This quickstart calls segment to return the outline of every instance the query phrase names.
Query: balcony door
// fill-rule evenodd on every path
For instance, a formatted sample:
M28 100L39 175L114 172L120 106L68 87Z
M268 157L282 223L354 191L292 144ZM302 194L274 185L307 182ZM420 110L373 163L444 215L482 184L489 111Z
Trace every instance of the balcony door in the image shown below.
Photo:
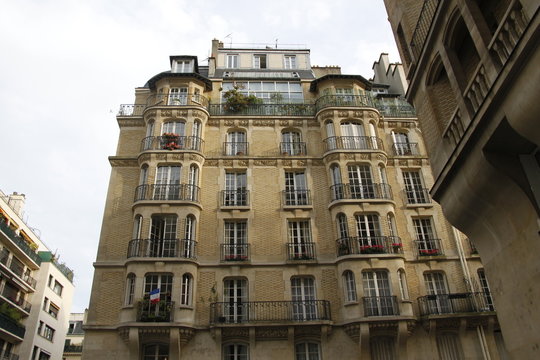
M289 239L290 242L289 247L289 254L292 259L314 259L314 252L313 245L311 241L310 223L309 220L304 220L298 221L288 221Z
M337 148L336 139L335 135L334 124L332 121L328 121L325 126L326 127L327 143L327 150L334 150Z
M396 132L392 131L392 137L394 144L394 148L396 155L401 156L408 155L412 155L411 147L408 136L406 133Z
M341 131L342 138L341 138L343 149L367 149L365 134L363 124L355 122L344 121L346 122L342 122L340 127Z
M188 88L186 87L179 87L177 88L172 88L170 89L168 105L185 105L187 104L187 100Z
M172 274L147 274L145 277L144 292L145 298L149 297L150 292L159 289L159 301L171 301L173 278ZM160 308L157 306L156 310Z
M313 320L317 319L317 313L314 281L313 278L307 277L295 277L291 279L291 284L293 307L293 316L294 320Z
M239 131L229 132L227 135L227 140L226 155L243 155L247 154L247 150L246 133Z
M181 170L181 166L159 166L157 169L155 186L154 191L154 200L180 200L181 191L180 180Z
M363 272L363 288L365 300L365 316L377 316L394 315L396 311L394 311L393 300L388 273L387 271L381 270L376 271L369 271Z
M225 321L228 323L239 323L247 320L247 307L246 309L248 299L247 284L247 280L243 279L228 279L224 281L224 311Z
M356 199L369 199L375 197L374 187L372 177L371 169L369 165L348 165L348 171L350 191L351 198Z
M403 171L403 177L404 181L407 200L408 204L423 204L429 201L428 200L424 191L424 187L421 175L419 171Z
M422 253L422 251L438 251L438 244L437 244L432 224L431 218L418 218L413 220L413 225L415 230L419 252Z
M247 174L244 172L226 172L225 177L225 192L223 202L224 206L247 206Z
M301 134L298 132L291 131L282 133L282 152L291 155L301 155L303 151L302 146Z
M176 237L177 231L177 215L156 215L151 217L150 238L146 251L147 252L146 256L151 257L173 257L177 256L177 248L176 250L177 241Z
M307 205L308 203L307 188L306 177L304 172L285 172L285 205Z
M246 260L248 255L247 250L247 223L244 221L226 221L225 224L225 237L224 252L225 260Z
M448 292L447 288L446 281L444 274L439 272L429 272L424 274L424 278L425 282L426 290L428 294L427 299L427 303L429 314L436 314L451 313L451 305L448 296Z
M380 227L379 216L375 214L365 214L363 215L356 215L357 230L358 234L359 242L361 251L365 248L370 248L376 246L380 246L382 251L381 231Z

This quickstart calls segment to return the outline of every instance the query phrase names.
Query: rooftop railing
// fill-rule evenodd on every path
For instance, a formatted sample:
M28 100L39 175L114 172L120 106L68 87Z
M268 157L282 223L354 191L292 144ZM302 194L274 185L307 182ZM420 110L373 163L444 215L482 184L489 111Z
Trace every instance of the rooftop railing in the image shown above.
M375 107L374 104L373 99L371 95L326 95L318 98L316 102L316 110L319 111L322 109L329 107Z
M416 112L414 108L410 104L396 105L380 103L376 102L375 106L380 113L382 115L387 118L416 118Z
M12 241L27 255L37 264L40 265L41 263L41 259L39 256L22 237L18 236L4 221L0 220L0 231L4 232L8 237Z
M251 104L243 106L241 110L232 110L225 104L213 104L209 105L209 112L211 116L222 115L243 115L266 116L313 116L315 113L315 105L311 103L305 103L275 104Z

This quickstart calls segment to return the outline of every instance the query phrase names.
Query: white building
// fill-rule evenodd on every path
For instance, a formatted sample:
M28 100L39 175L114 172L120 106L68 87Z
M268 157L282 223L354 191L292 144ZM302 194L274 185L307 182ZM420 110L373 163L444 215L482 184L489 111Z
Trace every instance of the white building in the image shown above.
M65 342L63 360L76 360L81 359L83 346L84 334L83 325L85 321L86 313L71 313L70 315L69 326Z

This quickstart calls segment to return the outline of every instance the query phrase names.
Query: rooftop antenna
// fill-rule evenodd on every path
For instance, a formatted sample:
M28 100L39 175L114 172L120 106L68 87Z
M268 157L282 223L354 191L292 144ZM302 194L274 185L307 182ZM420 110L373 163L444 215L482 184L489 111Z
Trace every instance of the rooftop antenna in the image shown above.
M232 33L229 34L225 36L225 38L229 38L230 39L230 43L229 44L230 48L232 48Z
M275 39L275 47L277 50L278 46L278 39Z

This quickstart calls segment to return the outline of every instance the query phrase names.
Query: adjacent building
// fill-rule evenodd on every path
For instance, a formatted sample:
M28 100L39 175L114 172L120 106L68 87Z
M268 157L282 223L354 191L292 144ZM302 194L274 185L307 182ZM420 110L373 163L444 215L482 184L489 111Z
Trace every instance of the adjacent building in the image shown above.
M83 325L85 321L86 312L84 313L70 313L69 325L65 342L63 357L62 360L76 360L81 359L84 339L84 334Z
M416 108L434 173L434 182L430 193L441 204L448 219L473 241L480 254L492 286L492 292L509 352L514 359L540 359L540 288L535 284L540 275L538 260L540 253L539 231L540 197L540 158L538 150L540 139L539 113L540 71L538 66L540 59L539 2L532 0L459 1L455 0L416 0L406 1L384 0L409 82L407 98Z
M64 264L59 262L31 228L22 219L25 198L24 194L16 194L6 195L0 191L0 358L12 360L23 359L39 360L60 359L62 355L74 289L73 282L73 272Z
M135 103L122 105L117 118L120 129L117 153L109 158L112 168L85 332L84 359L334 359L337 353L343 359L440 359L479 358L504 359L505 351L485 271L472 244L446 221L439 206L431 199L428 189L435 184L414 109L402 98L405 85L400 64L390 64L384 54L375 65L373 82L359 75L342 74L339 67L311 67L309 49L269 47L257 48L226 47L214 39L208 66L201 66L196 56L170 56L170 69L152 77L135 92Z

